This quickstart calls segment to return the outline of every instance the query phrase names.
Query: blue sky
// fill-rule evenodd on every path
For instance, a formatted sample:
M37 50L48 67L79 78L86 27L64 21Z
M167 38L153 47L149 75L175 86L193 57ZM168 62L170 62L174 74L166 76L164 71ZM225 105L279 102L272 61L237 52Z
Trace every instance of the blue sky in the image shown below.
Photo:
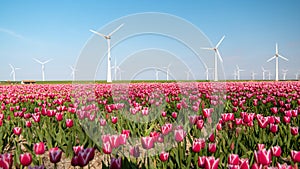
M280 53L289 59L289 62L280 60L280 69L284 68L288 69L287 78L295 78L295 73L300 71L300 1L296 0L247 0L243 1L229 0L199 0L190 1L168 0L161 1L155 0L145 0L101 1L97 0L81 1L66 0L58 1L36 1L32 0L24 1L19 0L15 1L0 1L0 8L0 81L11 79L9 63L22 69L16 72L16 80L28 79L41 80L41 66L31 59L36 58L41 60L54 59L45 66L46 80L71 80L71 71L67 66L75 64L82 49L92 35L89 29L99 29L116 19L128 15L145 12L159 12L166 13L180 17L197 26L215 45L223 35L227 35L219 49L224 61L223 65L227 80L231 78L236 64L247 71L241 73L241 79L249 79L251 70L257 72L256 79L261 79L261 65L272 71L273 76L275 72L275 62L267 63L265 61L274 55L276 41L279 45ZM105 75L99 75L98 79L104 79ZM150 76L144 78L155 78Z

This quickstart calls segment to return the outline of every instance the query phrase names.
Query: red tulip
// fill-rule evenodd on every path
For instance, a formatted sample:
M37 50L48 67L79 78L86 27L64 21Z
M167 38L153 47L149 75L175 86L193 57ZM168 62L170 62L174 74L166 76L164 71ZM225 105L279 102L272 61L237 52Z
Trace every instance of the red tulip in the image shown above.
M291 127L290 130L291 130L291 134L294 135L298 135L298 127Z
M293 169L293 167L289 165L285 164L287 163L283 164L277 163L277 165L276 165L278 169Z
M185 133L184 129L177 129L175 130L174 131L174 137L176 142L180 142L183 141L183 140L186 135L186 131Z
M161 127L161 132L163 135L167 135L168 133L172 131L172 124L171 123L167 123Z
M103 148L102 146L103 153L107 154L111 154L112 150L112 147L110 142L109 141L107 142L103 142Z
M56 163L55 164L59 162L60 162L62 154L62 151L58 149L60 148L56 147L55 148L51 148L49 151L50 162L52 163Z
M33 148L36 155L41 155L45 153L45 144L42 142L34 144L34 147Z
M228 157L228 164L235 165L239 165L239 155L235 154L230 154Z
M62 121L63 119L63 114L61 113L56 113L56 115L55 116L57 121Z
M147 150L152 149L150 148L154 148L154 138L149 136L145 136L147 137L141 137L141 139L142 147Z
M270 109L273 114L277 114L278 112L278 111L277 107L274 107L270 108Z
M172 114L171 114L174 119L178 118L177 117L177 113L176 112L172 112Z
M203 109L203 114L204 118L207 118L211 116L211 109L207 108L205 109Z
M12 154L8 153L4 153L6 154L0 154L0 168L2 167L4 169L8 169L12 168L13 160Z
M201 130L204 126L204 121L201 119L197 121L196 124L198 129Z
M169 153L162 151L164 152L161 152L159 157L162 162L163 162L167 161L169 157Z
M30 153L23 153L25 154L21 154L19 158L20 160L21 165L25 166L29 166L30 165L32 161L32 157Z
M300 160L300 151L297 151L291 150L291 155L292 159L294 162L298 162L299 164Z
M276 157L280 157L281 155L281 147L279 146L275 146L271 148L272 154L272 155Z
M73 125L73 120L71 119L66 119L66 126L67 128L71 128Z
M20 127L14 127L13 130L14 134L19 136L22 132L22 128Z
M264 149L265 147L265 145L263 144L257 144L257 149L260 150Z
M251 167L251 169L263 169L263 166L256 163L254 163Z
M205 160L204 168L207 169L218 169L219 162L219 158L217 159L214 158L216 157L206 157Z
M273 118L275 119L275 123L278 124L281 122L280 117L276 116Z
M130 134L130 130L127 130L123 129L121 133L121 134L125 134L127 139L129 138Z
M99 119L100 125L101 126L105 126L106 124L106 120L102 118Z
M73 146L73 150L75 155L77 156L80 151L85 149L84 148L83 146Z
M122 163L121 158L116 158L118 159L114 158L111 158L110 169L121 169L121 165L122 167L121 163L121 161Z
M166 117L167 115L168 114L164 111L161 113L162 117Z
M34 121L35 122L40 122L40 114L36 113L34 113L33 115L32 113L32 117Z
M192 147L192 151L198 153L196 152L201 152L199 151L203 148L201 147L205 148L201 145L203 144L203 139L194 139ZM204 143L205 145L205 140Z
M244 159L240 158L239 163L239 165L240 169L249 169L250 168L249 164L249 160L248 159Z
M259 123L260 128L266 128L268 124L268 118L264 117L259 118L257 119L258 121L258 125Z
M8 163L9 162L7 162L3 159L0 158L0 168L5 169L10 169L11 168Z
M270 124L270 130L272 133L276 133L278 130L278 125L274 124Z
M32 124L31 121L26 121L25 123L26 127L30 128Z
M210 142L214 142L215 141L215 137L214 133L211 133L208 139L209 139Z
M216 151L216 143L209 143L208 145L208 149L210 153L215 153Z
M111 119L112 123L115 124L117 123L118 119L118 117L112 116Z
M259 164L265 165L269 166L267 165L271 164L272 161L270 160L272 160L271 155L271 150L262 149L262 150L257 151L257 156Z
M202 156L201 158L199 155L198 160L198 165L200 168L204 168L206 157L207 156Z
M290 123L291 118L287 116L284 116L283 121L286 123Z

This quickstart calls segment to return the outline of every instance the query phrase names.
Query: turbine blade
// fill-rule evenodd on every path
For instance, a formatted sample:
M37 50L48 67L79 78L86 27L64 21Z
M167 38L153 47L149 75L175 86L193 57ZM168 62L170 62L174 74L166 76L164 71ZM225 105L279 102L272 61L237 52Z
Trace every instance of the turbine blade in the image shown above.
M15 70L20 70L22 68L15 68Z
M111 36L116 32L122 27L125 25L123 24L121 24L121 25L111 32L108 36Z
M32 59L41 64L44 64L42 62L37 59L34 58Z
M220 44L221 44L225 37L225 34L217 44L215 48L218 48Z
M289 60L281 55L277 55L284 60L288 61Z
M105 35L95 31L91 29L90 28L90 32L91 32L100 36L104 37L105 39Z
M223 62L223 60L217 48L216 52L220 61Z
M13 70L10 74L10 76L12 76L14 72Z
M278 44L276 42L276 54L278 54Z
M49 62L53 60L51 59L48 60L42 63L45 64Z
M267 60L267 62L271 62L270 61L276 58L276 56L273 56L273 57Z
M9 66L12 68L10 69L14 69L14 68L10 63Z
M202 48L200 49L207 50L214 50L214 48Z

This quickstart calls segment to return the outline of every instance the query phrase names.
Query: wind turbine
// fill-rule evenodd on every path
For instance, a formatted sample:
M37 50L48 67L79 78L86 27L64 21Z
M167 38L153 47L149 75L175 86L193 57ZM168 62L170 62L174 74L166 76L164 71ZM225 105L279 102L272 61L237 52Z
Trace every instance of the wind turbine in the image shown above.
M271 71L268 71L268 79L271 80L271 75L272 77Z
M189 80L189 76L191 72L190 68L188 71L185 71L186 75L186 80Z
M299 73L298 71L295 75L296 76L295 79L298 80L299 78L298 79Z
M276 72L276 79L274 80L278 81L279 77L278 79L279 75L278 70L279 70L278 65L278 59L279 57L284 60L288 61L288 59L280 55L278 51L278 45L276 42L276 51L275 55L271 58L266 61L269 62L274 59L277 59L275 60L276 62L276 66L275 64Z
M167 73L167 82L169 79L169 69L171 65L171 62L167 67L163 67L166 69Z
M251 73L251 79L254 80L255 80L255 75L258 73L252 72Z
M217 62L218 63L217 61L218 57L220 61L223 62L223 60L219 52L218 48L222 42L224 40L225 36L223 36L220 41L219 41L215 47L211 48L201 48L206 50L210 50L214 51L215 55L214 60L215 67L213 68L215 68L214 73L214 81L218 81L218 66Z
M237 80L240 80L240 72L244 71L246 70L240 69L238 65L236 65L237 71L236 69L237 75Z
M159 77L159 71L156 67L155 71L156 81L158 81Z
M71 73L72 79L74 82L75 78L75 72L77 71L74 66L71 66L70 64L69 68L70 68L72 72Z
M265 76L266 78L265 73L269 71L270 70L267 70L263 67L261 67L261 69L263 72L263 80L266 80Z
M111 58L110 49L111 51L110 42L111 36L116 32L122 27L123 27L124 24L122 24L110 33L107 35L102 34L91 29L89 30L93 33L100 36L104 37L107 41L108 50L107 53L107 82L112 82L111 73Z
M9 64L9 66L10 66L12 70L10 74L10 76L13 76L13 81L16 81L16 72L15 71L20 69L22 68L15 68L13 65Z
M120 68L121 67L117 66L116 62L116 58L115 61L114 66L112 66L112 69L114 69L114 79L116 82L117 78L117 71L121 70L120 69Z
M282 69L283 80L286 80L286 75L288 71L288 69Z
M237 71L235 69L233 75L232 73L234 80L237 80Z
M41 64L42 68L42 80L45 81L45 64L51 61L53 59L50 59L44 62L42 62L39 60L34 58L32 59Z

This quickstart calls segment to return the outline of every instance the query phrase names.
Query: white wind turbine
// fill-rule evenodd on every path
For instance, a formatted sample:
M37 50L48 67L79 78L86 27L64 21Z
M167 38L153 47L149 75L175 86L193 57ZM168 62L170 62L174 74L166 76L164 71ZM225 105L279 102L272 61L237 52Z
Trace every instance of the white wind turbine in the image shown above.
M295 73L295 79L298 80L299 79L298 75L299 77L299 72Z
M271 75L272 77L271 71L268 71L268 80L271 80Z
M42 68L42 80L45 81L45 64L51 61L53 59L50 59L44 62L42 62L39 60L34 58L32 59L41 64Z
M237 72L234 68L234 73L232 74L235 81L236 79L237 81Z
M71 70L72 81L76 80L75 79L75 73L77 70L75 67L70 65L69 67Z
M282 69L283 80L286 80L286 76L288 71L288 69Z
M123 27L124 24L122 24L110 33L107 35L105 35L90 29L91 32L100 36L104 37L107 41L108 50L107 53L107 82L112 82L111 73L111 58L110 49L111 51L110 42L111 36L116 32L122 27Z
M220 61L223 62L223 60L219 52L218 48L222 42L224 40L225 36L223 36L220 41L219 41L215 47L211 48L201 48L206 50L210 50L214 51L215 55L214 60L215 67L213 68L215 68L214 73L214 81L218 81L218 57Z
M169 73L170 69L169 69L171 65L171 62L167 67L163 67L166 69L167 73L167 82L169 79Z
M120 71L120 67L117 65L116 60L115 58L115 62L113 67L112 65L112 69L114 69L114 80L117 80L117 72Z
M240 80L240 72L244 71L246 70L240 69L238 65L236 65L237 70L236 68L237 76L237 80Z
M262 74L263 72L262 76L263 74L263 80L265 80L265 73L266 73L270 71L263 68L265 67L261 67L262 69Z
M279 74L278 70L279 72L278 59L279 57L284 60L288 61L288 59L280 55L278 51L278 45L276 42L276 51L275 55L271 58L266 61L269 62L274 59L276 59L275 62L276 66L275 64L276 77L275 80L278 81L279 79Z
M9 66L10 66L12 70L10 74L10 76L13 76L13 81L16 81L16 70L22 69L20 68L15 68L13 65L9 64Z
M185 71L186 75L186 80L189 80L189 76L191 72L190 68L188 71Z
M258 73L252 72L251 73L251 79L254 80L255 80L255 75Z
M158 81L159 77L159 71L156 67L155 71L156 81Z

